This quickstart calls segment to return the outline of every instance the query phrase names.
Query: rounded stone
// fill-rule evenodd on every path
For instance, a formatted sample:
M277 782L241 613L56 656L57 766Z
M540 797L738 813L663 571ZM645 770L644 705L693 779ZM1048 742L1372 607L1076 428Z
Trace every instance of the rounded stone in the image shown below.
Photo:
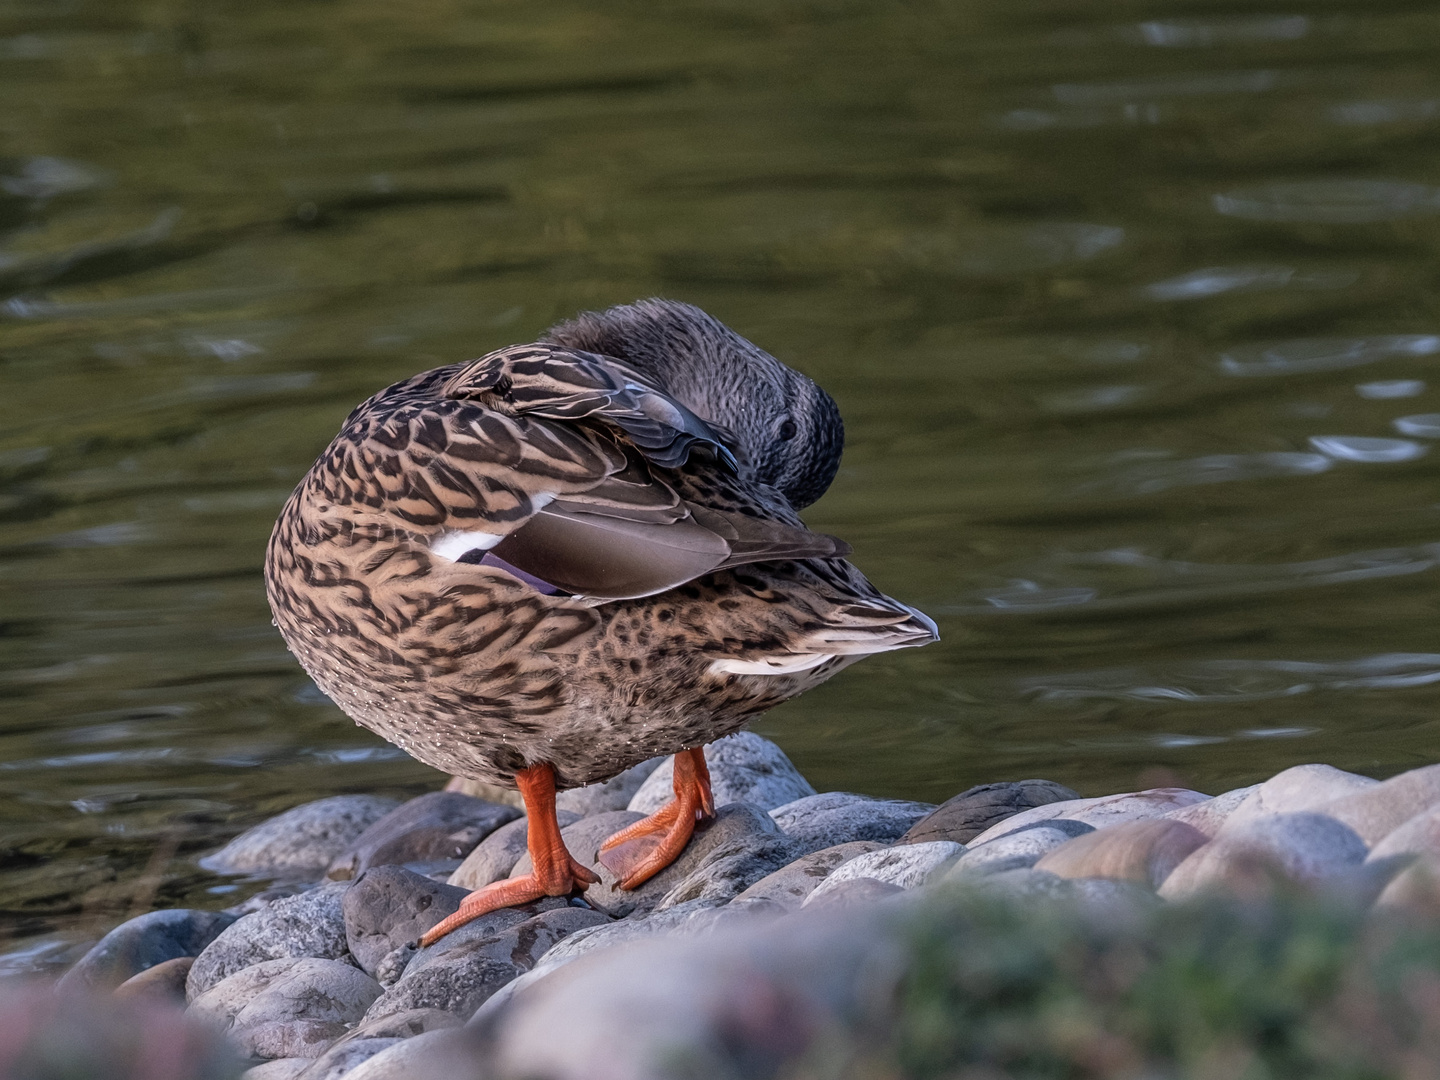
M448 879L449 884L473 891L509 876L520 859L527 856L528 818L522 817L497 829L480 842ZM583 815L563 809L557 811L557 820L562 829L580 820Z
M1177 821L1195 828L1207 837L1213 838L1225 824L1233 813L1258 789L1259 785L1230 790L1212 798L1163 814L1165 820Z
M1174 869L1158 890L1162 897L1173 900L1188 897L1209 889L1225 889L1251 895L1267 895L1277 875L1298 883L1315 887L1331 881L1339 885L1366 859L1366 845L1352 829L1325 815L1301 811L1237 820L1234 816L1215 838L1197 849Z
M1305 764L1286 769L1254 788L1249 797L1233 810L1226 823L1226 828L1272 814L1314 810L1331 801L1377 786L1378 782L1371 778L1347 772L1322 764Z
M1038 871L1049 872L1066 879L1096 878L1126 880L1157 888L1182 861L1207 841L1207 837L1193 826L1177 821L1160 818L1127 822L1077 837L1043 855L1033 868Z
M1410 855L1431 857L1440 862L1440 804L1427 808L1411 817L1377 841L1366 859L1372 861L1399 855Z
M313 1063L313 1059L296 1057L276 1059L268 1061L247 1070L241 1074L241 1080L296 1080Z
M490 802L456 792L441 791L428 793L406 802L372 824L329 864L327 877L337 880L349 880L373 866L406 864L465 858L487 835L521 815L514 807Z
M879 849L884 845L871 841L854 841L815 851L792 862L769 874L744 890L733 899L735 903L759 899L768 900L788 908L798 908L809 894L837 867L857 856Z
M907 890L898 885L869 877L858 877L840 881L823 890L818 888L807 897L804 907L809 911L833 911L868 905L897 896L903 895Z
M339 959L348 955L342 904L349 882L322 886L297 895L276 900L265 908L239 919L220 934L197 957L187 979L187 997L192 1000L229 976L247 967L269 960L293 958Z
M1044 855L1080 836L1093 832L1094 827L1078 821L1055 820L1036 822L986 842L972 844L943 875L944 880L962 880L1033 867Z
M237 919L226 913L187 909L167 909L149 912L127 921L109 932L93 947L59 980L58 987L62 992L77 989L110 990L152 967L177 958L197 956Z
M596 871L602 881L584 892L586 902L617 918L700 899L731 899L755 882L792 861L800 853L763 808L741 802L733 802L720 807L715 818L697 825L695 833L676 861L633 890L618 890L614 874L596 860L596 852L604 839L640 815L633 813L599 815L579 821L561 832L571 853ZM517 865L512 877L528 869L528 856Z
M472 1026L482 1020L482 1014L495 1011L514 992L588 953L642 939L656 937L702 937L724 928L747 925L778 917L785 909L763 900L726 903L710 900L697 900L647 914L579 930L546 951L533 969L510 983L486 1002L470 1021Z
M396 800L367 795L342 795L319 800L297 806L242 833L218 851L200 860L200 865L217 873L238 873L304 877L321 874L334 858L346 849L370 826L399 805Z
M707 745L704 750L716 808L732 802L745 802L769 810L816 793L777 744L750 732L740 732ZM629 810L645 814L654 813L673 798L673 758L669 758L651 773L628 804Z
M809 907L822 901L827 893L841 887L845 882L866 878L902 889L912 889L924 883L936 870L966 852L963 845L947 841L931 841L923 843L888 847L860 855L837 867L803 902L802 907Z
M231 1040L252 1058L316 1057L364 1016L366 1010L382 992L379 984L352 965L340 961L305 958L285 958L250 966L221 981L193 1000L187 1013L224 1031Z
M1145 791L1052 803L1019 813L999 822L974 838L969 846L974 847L1014 831L1045 820L1073 820L1101 829L1134 820L1158 817L1177 809L1209 800L1210 796L1184 788L1157 788Z
M1381 911L1398 912L1421 920L1430 925L1440 921L1440 860L1428 853L1420 856L1393 877L1375 900L1375 908Z
M184 1006L186 999L186 981L190 968L194 962L194 957L177 957L151 967L130 978L114 990L115 996L122 999L140 999L163 1002Z
M807 850L812 851L856 841L895 842L916 822L928 815L935 808L932 804L870 797L842 792L829 792L800 798L771 810L770 814L785 834Z
M468 893L463 889L437 882L400 867L388 865L368 868L350 886L342 898L342 910L349 951L362 970L373 976L381 960L396 948L418 939L432 927L457 910Z
M1047 780L1031 779L1013 782L1001 782L977 785L951 798L913 825L900 839L899 843L915 843L942 840L968 844L987 829L1018 813L1058 802L1080 800L1079 794L1065 786Z
M391 1046L358 1066L345 1075L345 1080L417 1080L421 1078L442 1078L446 1080L490 1080L495 1074L474 1037L462 1028L426 1033Z
M312 1062L304 1071L297 1075L296 1080L337 1080L352 1073L353 1070L379 1053L403 1041L397 1037L372 1037L352 1040L346 1039L328 1049Z
M1377 844L1389 834L1423 812L1440 803L1440 764L1408 771L1319 806L1317 810L1349 826L1368 844Z
M402 977L373 1003L365 1018L367 1023L391 1015L419 1009L439 1009L465 1020L496 991L533 967L545 952L572 932L609 921L605 915L590 909L562 903L558 906L504 927L498 933L462 935L464 927L428 948L421 949L408 964Z

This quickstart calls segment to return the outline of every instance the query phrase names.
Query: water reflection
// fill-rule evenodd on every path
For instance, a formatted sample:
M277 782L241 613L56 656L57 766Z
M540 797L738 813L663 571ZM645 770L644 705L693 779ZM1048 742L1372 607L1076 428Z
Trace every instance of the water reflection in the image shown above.
M1109 611L1172 608L1180 610L1223 599L1235 599L1292 590L1355 584L1366 581L1424 574L1440 567L1440 542L1400 548L1374 549L1297 562L1227 564L1198 562L1164 557L1136 549L1118 549L1095 552L1056 553L1024 570L1030 576L1013 580L1003 588L985 590L960 603L935 605L941 613L961 615L1036 614L1063 608Z
M1117 470L1108 476L1080 484L1075 490L1080 494L1155 495L1173 488L1315 475L1327 471L1333 463L1327 454L1291 452L1269 452L1249 454L1217 454L1188 459L1139 462Z
M1389 400L1413 397L1423 394L1427 388L1426 381L1415 379L1400 379L1396 380L1381 380L1357 384L1355 390L1360 397L1371 400Z
M1139 39L1148 45L1167 48L1208 47L1222 44L1261 41L1296 41L1306 36L1312 29L1311 19L1302 15L1234 17L1205 20L1195 19L1153 21L1140 23L1137 28Z
M1349 339L1302 339L1263 345L1244 346L1227 351L1219 360L1219 370L1229 375L1248 377L1298 374L1348 369L1394 358L1428 356L1440 353L1440 336L1428 335L1394 335Z
M1398 690L1440 683L1440 654L1384 654L1330 662L1283 660L1217 660L1180 666L1170 671L1143 672L1137 669L1117 669L1020 680L1021 690L1040 704L1088 700L1114 700L1208 702L1251 702L1321 692L1356 690Z
M1421 184L1392 181L1355 179L1351 180L1323 180L1276 183L1215 195L1212 201L1216 212L1228 216L1263 222L1358 224L1380 222L1440 213L1440 189Z
M1317 289L1339 289L1354 284L1359 275L1343 271L1301 272L1292 267L1276 266L1241 266L1237 267L1212 267L1199 270L1145 286L1144 293L1153 300L1177 301L1202 299L1230 292L1286 288Z
M1409 440L1372 437L1334 435L1336 436L1311 436L1308 441L1312 447L1324 454L1337 460L1364 463L1394 463L1411 461L1429 452L1427 447Z

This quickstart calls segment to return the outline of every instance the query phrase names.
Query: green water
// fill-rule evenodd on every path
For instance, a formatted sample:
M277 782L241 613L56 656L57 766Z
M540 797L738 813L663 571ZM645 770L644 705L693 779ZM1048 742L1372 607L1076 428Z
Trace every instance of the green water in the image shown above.
M285 495L358 400L408 373L527 339L575 311L659 293L698 303L831 390L850 436L841 475L807 520L854 543L856 561L879 586L938 618L941 644L869 660L761 721L817 786L938 801L978 781L1044 775L1093 794L1170 781L1217 792L1311 760L1381 776L1440 758L1435 717L1440 698L1440 445L1440 402L1440 11L1389 0L1264 7L1216 2L804 3L156 2L0 1L0 944L9 970L59 962L66 947L151 904L221 906L241 895L193 862L241 827L296 803L339 791L422 792L441 779L346 720L310 686L272 629L260 581L263 543Z

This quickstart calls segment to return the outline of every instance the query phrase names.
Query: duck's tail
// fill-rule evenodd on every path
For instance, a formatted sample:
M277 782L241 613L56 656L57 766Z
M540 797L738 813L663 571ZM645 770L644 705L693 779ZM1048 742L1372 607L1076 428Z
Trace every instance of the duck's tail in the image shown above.
M793 674L814 668L840 657L856 660L866 655L929 644L939 639L938 627L924 612L876 592L872 597L853 600L831 610L821 626L810 628L788 641L786 650L719 658L710 665L714 673L763 675Z

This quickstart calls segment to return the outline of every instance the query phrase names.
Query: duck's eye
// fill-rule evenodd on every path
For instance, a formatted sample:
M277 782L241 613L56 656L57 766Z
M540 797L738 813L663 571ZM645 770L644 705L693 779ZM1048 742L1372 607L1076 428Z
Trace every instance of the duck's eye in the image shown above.
M778 439L781 441L790 441L797 433L797 427L793 420L787 419L781 423L778 432Z

